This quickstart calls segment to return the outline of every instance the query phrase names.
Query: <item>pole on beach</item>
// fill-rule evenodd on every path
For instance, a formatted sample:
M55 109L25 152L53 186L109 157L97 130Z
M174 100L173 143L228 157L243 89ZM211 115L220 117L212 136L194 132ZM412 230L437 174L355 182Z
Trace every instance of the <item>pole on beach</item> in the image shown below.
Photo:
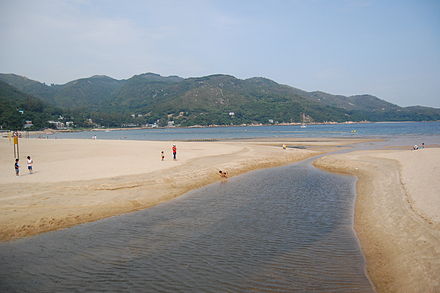
M19 148L18 139L18 135L17 135L13 137L13 139L14 145L13 143L14 149L14 157L15 159L19 159Z

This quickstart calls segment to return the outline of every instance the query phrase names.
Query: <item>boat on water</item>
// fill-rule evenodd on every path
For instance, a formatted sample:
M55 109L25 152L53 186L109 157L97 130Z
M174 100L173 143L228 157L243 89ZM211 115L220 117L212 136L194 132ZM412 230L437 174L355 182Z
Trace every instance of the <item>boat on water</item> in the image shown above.
M302 123L300 127L302 128L306 128L305 119L305 113L301 113L301 117Z

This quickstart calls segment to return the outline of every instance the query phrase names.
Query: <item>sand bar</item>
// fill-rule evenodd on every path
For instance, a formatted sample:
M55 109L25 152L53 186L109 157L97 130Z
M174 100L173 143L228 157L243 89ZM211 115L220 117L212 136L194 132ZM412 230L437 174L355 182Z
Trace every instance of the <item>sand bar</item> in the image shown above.
M20 139L21 169L20 176L16 178L13 168L13 145L6 139L0 139L0 146L0 232L0 241L4 241L67 227L108 217L146 208L176 197L190 190L221 180L218 170L226 170L231 177L254 169L278 166L298 161L320 153L319 148L332 148L336 144L317 139L309 141L309 145L318 150L291 148L283 150L280 142L262 141L200 142L142 141L59 139ZM29 154L34 161L34 174L28 174L25 158ZM173 143L177 144L177 161L172 160L171 147ZM351 144L360 140L338 140L337 145ZM165 160L161 161L161 150L165 151ZM303 146L307 144L303 138L299 143ZM287 144L291 146L295 142L290 140Z
M357 189L357 198L355 208L355 229L359 238L367 263L367 271L378 292L440 292L440 148L434 148L414 151L408 150L359 151L346 154L325 156L314 162L315 166L334 172L350 174L358 176Z

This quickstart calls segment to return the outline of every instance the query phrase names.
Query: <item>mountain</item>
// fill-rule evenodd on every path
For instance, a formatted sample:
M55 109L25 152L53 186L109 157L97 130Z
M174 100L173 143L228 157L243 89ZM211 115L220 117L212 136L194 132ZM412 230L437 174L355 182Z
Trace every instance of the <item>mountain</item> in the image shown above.
M0 80L5 82L22 92L39 98L43 101L49 103L54 104L55 102L53 98L55 91L52 87L40 82L29 79L25 77L14 74L0 74Z
M176 76L164 77L157 74L149 73L144 74L136 75L127 80L124 80L120 89L113 94L113 99L111 103L113 107L124 108L129 110L133 110L153 104L157 101L162 101L167 98L167 95L171 94L175 95L179 93L173 91L169 89L171 88L185 79Z
M340 95L333 95L320 91L310 92L310 96L312 100L336 107L341 108L348 110L358 110L381 111L394 111L399 109L400 107L380 99L374 96L365 94L366 95L357 95L348 97Z
M194 120L199 124L205 124L211 119L216 124L234 124L254 122L266 123L270 120L282 122L298 122L302 112L306 112L317 121L334 120L344 120L344 111L333 107L323 106L297 94L294 89L263 78L254 78L242 80L226 75L212 75L206 77L186 79L175 87L180 94L163 102L151 106L152 112L164 112L171 113L179 111L188 113L189 120ZM230 112L234 113L233 117L228 116Z
M28 94L23 93L14 87L0 80L0 127L6 129L21 129L25 123L25 121L32 121L34 128L40 128L48 126L47 121L58 114L60 114L58 110L44 102L40 99Z
M93 110L97 110L102 105L109 103L114 95L121 87L124 82L102 75L96 75L89 78L85 78L72 81L63 85L51 86L54 90L53 99L55 105L67 109L78 109L83 108Z
M165 126L169 120L181 125L231 124L281 122L300 122L301 113L306 113L308 121L322 122L327 121L360 121L364 120L375 121L440 120L440 109L425 107L400 107L371 95L360 95L350 96L334 95L318 91L308 92L285 85L279 84L267 78L257 77L242 80L229 75L218 74L185 79L177 76L164 77L153 73L143 73L124 80L117 80L107 76L95 76L80 79L61 85L48 85L12 74L0 74L0 79L16 87L25 93L39 97L44 101L68 111L81 119L92 118L102 125L113 126L129 123L142 124L155 122L159 119Z

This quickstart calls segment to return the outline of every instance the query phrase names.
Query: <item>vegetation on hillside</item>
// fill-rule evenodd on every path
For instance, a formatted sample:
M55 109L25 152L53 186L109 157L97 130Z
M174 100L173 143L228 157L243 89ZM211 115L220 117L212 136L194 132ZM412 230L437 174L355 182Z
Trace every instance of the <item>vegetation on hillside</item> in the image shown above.
M39 129L49 127L48 121L61 114L61 110L56 109L53 107L48 105L39 99L27 94L21 92L15 88L0 80L0 128L5 129L18 130L23 128L27 121L32 123L33 126L29 127L30 130L35 129Z
M0 79L22 92L21 96L35 96L44 109L40 112L29 110L25 113L45 113L46 117L53 109L46 104L61 108L64 116L68 117L79 127L90 127L94 126L115 127L154 124L159 126L174 125L188 126L195 125L234 125L254 123L278 123L301 122L301 113L306 113L309 121L317 122L369 121L401 121L440 120L440 109L425 107L400 107L370 95L359 95L349 97L318 92L307 92L263 78L252 78L243 80L227 75L216 75L185 79L175 76L165 77L151 73L147 73L134 76L126 80L118 80L105 76L95 76L77 80L61 85L48 85L13 74L0 74ZM8 97L8 105L1 110L12 115L4 119L4 125L18 125L18 117L11 114L16 107L30 107L31 102L23 104L23 99L14 99L10 89L1 89L3 97Z

